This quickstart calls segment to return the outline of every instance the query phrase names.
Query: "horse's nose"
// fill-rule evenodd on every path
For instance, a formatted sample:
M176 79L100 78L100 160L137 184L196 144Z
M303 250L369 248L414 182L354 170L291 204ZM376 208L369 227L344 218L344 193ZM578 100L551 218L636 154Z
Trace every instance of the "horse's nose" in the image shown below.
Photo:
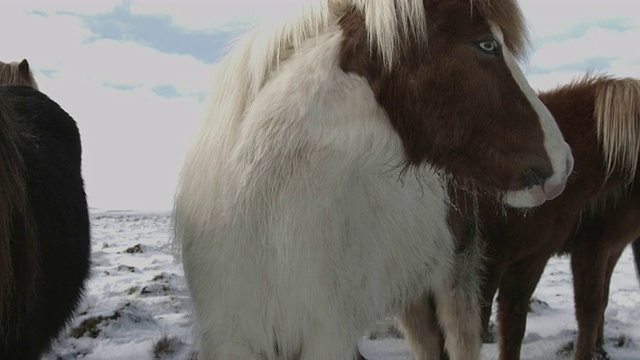
M543 187L546 181L551 175L546 171L537 167L532 167L526 171L523 175L521 179L521 184L523 188L527 189L531 188L535 186L539 186Z
M552 184L546 183L544 186L544 191L547 201L553 199L560 195L565 189L568 178L571 174L573 170L574 164L574 159L571 153L569 153L566 160L566 168L565 173L560 183L556 184Z

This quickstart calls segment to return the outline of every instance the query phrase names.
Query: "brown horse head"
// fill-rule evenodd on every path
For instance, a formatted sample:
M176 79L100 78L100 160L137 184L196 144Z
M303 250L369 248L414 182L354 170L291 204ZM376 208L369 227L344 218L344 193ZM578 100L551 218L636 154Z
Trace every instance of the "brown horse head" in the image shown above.
M27 59L21 60L23 61L6 63L0 61L0 84L15 85L22 85L29 86L37 90L38 86L34 78Z
M407 166L414 166L429 162L460 181L471 182L487 191L504 193L507 204L519 207L536 206L559 195L573 166L573 158L552 116L527 83L515 59L523 55L527 42L521 11L514 0L475 0L373 1L354 0L346 7L332 9L341 16L339 22L344 34L340 63L342 70L359 74L367 80L380 106L385 110L394 129L402 140ZM378 1L394 11L394 22L375 12L384 8ZM383 26L397 27L394 38L379 29Z

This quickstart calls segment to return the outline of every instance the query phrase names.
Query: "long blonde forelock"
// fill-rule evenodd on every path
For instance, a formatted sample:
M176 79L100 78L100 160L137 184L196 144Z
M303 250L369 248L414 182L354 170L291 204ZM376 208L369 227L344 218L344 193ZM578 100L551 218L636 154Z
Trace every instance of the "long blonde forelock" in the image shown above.
M358 9L364 15L370 44L377 49L384 63L388 68L392 67L395 59L397 50L401 43L404 35L414 35L417 39L426 41L427 37L426 16L423 2L418 0L375 1L367 0L344 0L341 2L350 2L352 6ZM340 2L340 0L334 0Z
M376 49L386 65L391 68L396 56L396 51L401 44L403 35L415 35L417 39L426 40L427 33L425 8L422 0L315 0L309 4L303 7L299 15L290 21L286 21L274 33L274 55L277 60L282 49L299 47L305 40L316 35L331 24L336 23L339 18L354 8L363 14L369 39L372 49Z

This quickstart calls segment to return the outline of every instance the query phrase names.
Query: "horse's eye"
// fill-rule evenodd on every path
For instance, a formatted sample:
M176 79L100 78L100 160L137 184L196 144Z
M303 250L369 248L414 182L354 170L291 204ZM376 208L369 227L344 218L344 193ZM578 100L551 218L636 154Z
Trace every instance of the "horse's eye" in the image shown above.
M494 39L489 39L491 40L483 40L476 43L477 47L482 51L488 54L495 55L500 54L501 52L501 46L499 42Z

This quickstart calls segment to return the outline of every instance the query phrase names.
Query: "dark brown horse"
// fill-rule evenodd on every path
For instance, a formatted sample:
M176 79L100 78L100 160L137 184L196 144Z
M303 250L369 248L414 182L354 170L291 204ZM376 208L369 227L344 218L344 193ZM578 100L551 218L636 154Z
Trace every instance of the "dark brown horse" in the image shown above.
M640 141L640 83L634 79L621 79L608 76L587 76L582 79L548 92L540 93L540 97L555 117L574 155L575 167L564 192L560 197L524 214L521 210L504 207L487 198L480 199L480 219L482 223L482 237L485 241L485 281L481 287L483 308L482 323L486 332L491 310L492 300L498 288L498 325L501 360L519 359L530 299L550 257L560 253L570 253L574 282L576 313L579 330L573 359L590 359L598 352L603 341L604 310L607 304L611 273L624 248L640 236L640 189L636 170ZM423 327L406 334L433 359L444 357L438 339L438 320L434 314L433 304L426 299L406 309L402 319L421 319ZM638 255L640 245L634 244ZM428 339L426 334L436 338Z
M70 318L79 301L89 270L90 243L88 210L81 174L81 147L79 133L75 122L59 105L35 89L27 62L1 64L0 78L15 85L0 84L0 360L38 360Z
M640 236L640 194L637 181L636 170L640 141L640 83L634 79L621 79L605 76L588 76L583 79L547 92L541 93L540 97L553 114L572 149L576 161L573 175L563 195L526 215L515 209L507 209L505 213L489 201L481 201L481 218L484 224L483 236L486 241L486 281L483 287L483 323L486 327L491 311L491 302L498 287L498 324L501 359L518 359L525 328L529 300L550 257L558 253L570 253L573 276L578 334L575 350L574 359L591 359L603 341L604 310L607 304L611 273L624 248Z

